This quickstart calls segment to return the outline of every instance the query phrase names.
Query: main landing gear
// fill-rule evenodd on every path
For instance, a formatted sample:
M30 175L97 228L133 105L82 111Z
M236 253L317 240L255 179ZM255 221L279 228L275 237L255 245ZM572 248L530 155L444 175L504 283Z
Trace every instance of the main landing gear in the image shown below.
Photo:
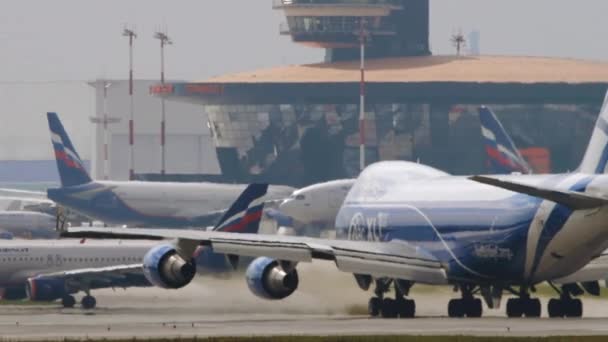
M553 288L561 297L550 299L547 306L548 310L549 317L554 318L563 317L574 318L578 318L582 317L583 313L583 305L581 299L572 298L571 292L567 290L566 286L563 286L561 291L552 284L550 284Z
M88 310L90 309L94 309L96 306L96 298L90 295L91 294L86 294L81 300L81 307ZM62 297L61 303L64 308L73 308L76 304L76 300L74 296L70 295L65 295L67 296Z
M393 281L385 279L378 279L376 282L376 287L375 291L376 296L371 298L368 303L368 312L372 318L380 316L384 318L412 318L415 316L416 306L415 301L410 299L405 298L412 284L410 283L395 281L395 299L384 297L384 294L390 290L390 286Z
M506 311L508 318L516 318L524 316L530 318L537 318L541 316L541 301L537 298L532 298L526 293L517 298L512 298L508 299L507 304Z
M454 318L463 318L461 317L477 318L481 317L483 313L482 303L481 299L473 297L474 289L471 285L461 285L460 289L462 293L462 298L454 299L450 300L448 304L448 316Z

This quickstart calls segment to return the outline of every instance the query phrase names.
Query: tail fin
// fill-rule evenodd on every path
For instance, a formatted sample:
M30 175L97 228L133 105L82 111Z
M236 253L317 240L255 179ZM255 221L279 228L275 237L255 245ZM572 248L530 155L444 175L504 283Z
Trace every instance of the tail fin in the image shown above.
M599 115L588 146L579 169L579 172L591 174L601 174L606 173L606 169L608 162L608 93L607 93L601 110Z
M513 172L532 173L531 169L525 160L521 155L510 137L499 120L489 108L483 106L478 109L481 125L481 129L484 142L484 148L488 157L491 171L496 174L508 174Z
M213 230L218 231L229 232L248 233L257 233L261 222L264 202L258 200L267 194L268 184L250 184L242 193L220 220Z
M85 168L84 164L76 151L59 118L56 113L47 113L48 120L52 143L61 181L63 187L73 186L88 183L92 181Z

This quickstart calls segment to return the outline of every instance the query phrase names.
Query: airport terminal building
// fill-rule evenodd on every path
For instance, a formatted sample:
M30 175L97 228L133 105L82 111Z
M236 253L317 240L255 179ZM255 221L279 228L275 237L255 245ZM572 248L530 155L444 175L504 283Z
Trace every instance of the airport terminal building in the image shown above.
M281 33L291 35L293 41L326 49L325 61L318 64L280 67L222 76L199 82L178 82L165 86L151 86L151 93L173 100L197 104L208 117L208 125L215 143L219 164L226 181L244 182L256 180L299 186L326 180L356 176L359 171L359 69L358 28L364 19L367 41L366 151L368 163L379 160L418 160L456 174L482 173L486 170L477 111L478 105L488 105L495 111L519 147L526 151L539 171L564 171L575 168L582 155L608 85L608 63L537 57L479 56L432 56L429 47L429 0L275 0L274 7L285 12L287 21L281 28Z

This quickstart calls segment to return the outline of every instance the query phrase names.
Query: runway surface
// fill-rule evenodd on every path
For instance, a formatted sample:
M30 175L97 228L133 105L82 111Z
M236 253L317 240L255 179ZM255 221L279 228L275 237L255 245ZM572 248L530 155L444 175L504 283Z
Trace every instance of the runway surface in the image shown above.
M212 336L291 335L353 335L376 334L530 336L567 335L608 335L608 306L603 300L585 300L585 319L505 319L504 310L486 311L483 319L450 319L445 317L447 301L453 294L446 288L435 290L424 288L413 294L417 302L418 318L411 320L394 320L370 319L365 316L350 315L353 311L360 312L364 309L369 295L356 288L351 275L335 273L332 264L301 265L301 287L295 295L284 301L270 302L255 298L249 292L242 277L238 276L228 280L198 278L195 283L182 290L168 291L158 289L108 290L95 292L99 307L93 311L60 308L56 305L37 305L33 306L7 305L0 307L0 336L5 339L29 340L75 338L127 338Z

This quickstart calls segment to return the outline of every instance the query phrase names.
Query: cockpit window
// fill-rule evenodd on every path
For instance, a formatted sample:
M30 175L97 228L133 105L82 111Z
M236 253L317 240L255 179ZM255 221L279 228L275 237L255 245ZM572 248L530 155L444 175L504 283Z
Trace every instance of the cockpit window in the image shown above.
M299 195L298 195L294 198L297 200L304 200L306 199L305 195L301 194Z

